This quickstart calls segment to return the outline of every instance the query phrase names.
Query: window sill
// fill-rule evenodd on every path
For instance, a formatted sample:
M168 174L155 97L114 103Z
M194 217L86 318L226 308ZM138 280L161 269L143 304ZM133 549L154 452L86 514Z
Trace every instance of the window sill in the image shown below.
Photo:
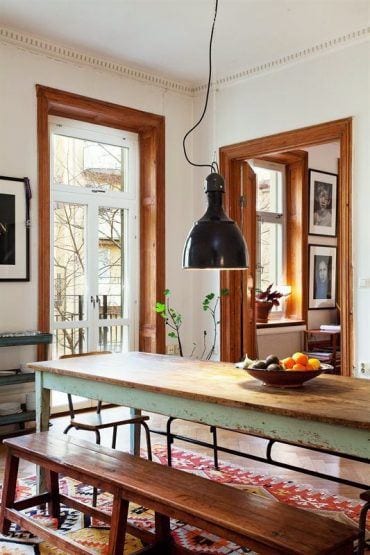
M282 319L274 321L270 321L267 323L256 323L257 335L266 335L271 334L299 332L306 330L306 323L302 320L296 320Z

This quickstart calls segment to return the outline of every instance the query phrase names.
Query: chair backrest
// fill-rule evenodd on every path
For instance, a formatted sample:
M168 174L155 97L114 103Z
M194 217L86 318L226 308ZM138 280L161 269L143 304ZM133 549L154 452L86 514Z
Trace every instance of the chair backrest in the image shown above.
M111 351L90 351L90 352L74 354L63 355L59 357L59 359L63 359L93 355L112 354ZM73 405L72 396L71 394L67 394L68 399L68 403L70 415L71 418L74 418L75 414ZM100 413L101 409L101 401L99 401L97 407L97 412Z

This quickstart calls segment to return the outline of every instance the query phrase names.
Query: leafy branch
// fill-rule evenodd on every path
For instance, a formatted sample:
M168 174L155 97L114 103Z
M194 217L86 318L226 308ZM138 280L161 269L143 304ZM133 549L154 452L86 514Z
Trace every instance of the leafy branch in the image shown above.
M158 302L156 303L155 310L165 321L166 326L171 330L167 335L172 338L177 340L179 351L180 356L183 357L183 351L181 339L180 334L180 328L182 324L182 315L175 309L170 305L170 297L171 293L169 289L164 290L165 303Z
M221 289L220 294L216 297L215 293L211 293L205 296L202 305L203 311L209 311L211 315L213 326L213 339L211 347L205 359L209 361L214 353L216 344L218 328L220 322L217 318L217 308L221 298L229 295L229 289ZM204 339L204 347L203 352L201 357L203 359L206 348L206 337L207 333L205 329L203 333Z
M180 333L180 329L183 322L182 316L170 303L170 297L171 293L169 289L164 290L165 302L156 302L155 311L165 320L165 324L170 330L167 336L176 340L178 344L180 356L184 356ZM210 293L203 298L202 305L202 310L210 313L213 325L213 335L212 344L208 352L205 357L207 349L207 331L203 330L203 350L200 359L210 360L215 351L218 329L220 322L217 318L217 310L221 298L229 295L229 289L222 289L217 297L215 293ZM193 348L190 356L193 356L196 346L193 342Z

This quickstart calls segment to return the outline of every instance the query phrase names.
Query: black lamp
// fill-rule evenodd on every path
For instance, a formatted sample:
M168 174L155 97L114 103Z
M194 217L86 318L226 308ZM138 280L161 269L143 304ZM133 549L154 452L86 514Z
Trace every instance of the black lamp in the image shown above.
M216 162L209 164L195 164L189 158L186 151L186 138L200 123L205 115L208 103L212 70L212 43L218 4L218 0L216 0L214 17L209 44L209 74L205 105L200 119L186 134L183 140L183 145L185 158L191 165L199 167L211 167L211 173L206 177L205 190L207 195L208 207L204 215L195 223L186 240L183 253L183 261L182 265L184 269L246 269L248 265L248 249L243 236L237 224L227 216L223 209L224 179L218 172L218 166Z

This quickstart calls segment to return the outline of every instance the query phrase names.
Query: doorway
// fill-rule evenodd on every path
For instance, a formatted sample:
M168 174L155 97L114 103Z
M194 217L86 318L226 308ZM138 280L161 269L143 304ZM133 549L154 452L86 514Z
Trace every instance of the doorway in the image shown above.
M342 375L351 375L353 360L353 323L352 314L353 296L351 262L351 135L352 119L348 118L248 141L220 148L221 171L225 178L227 186L225 204L230 216L242 226L245 237L250 245L255 245L246 232L242 219L239 199L243 177L240 167L246 160L268 157L274 158L279 153L285 153L309 147L335 142L339 143L340 155L338 167L339 181L337 250L340 263L338 270L338 301L341 317L341 335ZM256 340L256 328L254 318L254 277L255 262L253 258L253 247L250 268L247 272L223 272L221 276L221 287L230 289L231 295L225 298L221 307L221 359L225 361L240 361L246 352L251 353L255 352ZM296 294L296 299L300 301L303 322L307 324L307 290L308 268L307 219L308 201L307 186L296 203L296 222L300 222L306 229L298 252L295 256L296 271L302 273L301 285L302 289L301 294ZM293 199L297 192L293 186ZM307 175L301 182L307 183ZM244 214L244 219L248 217L248 210ZM301 214L299 210L299 202L301 206Z

